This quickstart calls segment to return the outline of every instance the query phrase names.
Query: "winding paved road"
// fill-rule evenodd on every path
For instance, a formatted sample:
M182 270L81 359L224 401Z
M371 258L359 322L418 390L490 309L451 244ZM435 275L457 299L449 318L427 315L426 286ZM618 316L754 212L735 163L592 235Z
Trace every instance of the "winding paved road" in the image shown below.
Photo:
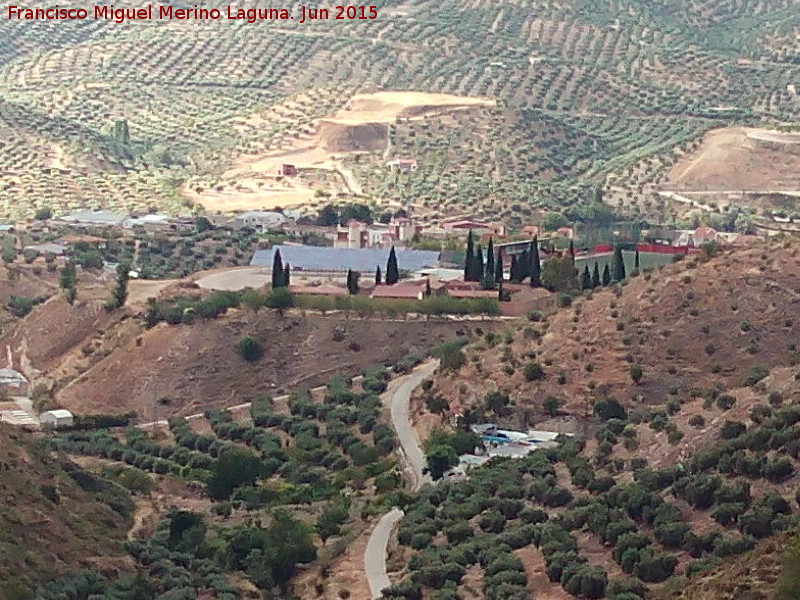
M385 406L389 402L392 423L400 443L399 453L406 472L410 473L412 481L411 489L416 492L425 483L430 482L430 477L423 474L425 459L419 440L411 423L409 405L412 392L425 380L431 377L439 365L439 360L431 360L421 365L409 374L391 381L382 398ZM368 541L364 557L365 572L367 577L372 599L380 598L381 590L391 585L386 566L387 546L394 528L404 515L403 511L394 507L390 512L383 515L374 528Z
M410 420L410 410L409 405L412 392L425 380L431 377L439 365L439 360L431 360L421 365L409 374L392 381L382 397L384 403L390 402L391 419L400 444L399 452L404 463L406 471L410 471L413 483L411 489L415 492L419 490L424 483L430 482L430 478L422 473L426 463L420 442Z
M404 515L403 511L394 507L390 512L383 515L373 530L368 541L364 556L365 573L367 577L372 598L380 598L382 590L390 586L391 582L387 574L386 559L388 543L394 528Z

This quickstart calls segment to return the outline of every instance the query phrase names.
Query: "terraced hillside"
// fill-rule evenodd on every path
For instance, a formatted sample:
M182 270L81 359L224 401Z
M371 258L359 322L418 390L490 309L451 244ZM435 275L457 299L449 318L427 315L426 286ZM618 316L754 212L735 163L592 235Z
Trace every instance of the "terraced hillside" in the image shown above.
M197 187L235 184L217 180L235 160L281 149L317 132L315 120L337 113L356 92L381 90L436 92L498 100L497 110L477 109L454 120L440 117L396 124L387 148L361 162L371 165L412 152L424 167L397 186L380 168L359 168L364 191L386 200L445 202L446 206L471 201L513 205L558 204L563 196L579 199L575 184L596 185L612 172L623 193L664 174L676 158L672 149L688 143L710 127L760 121L791 121L800 109L794 89L800 67L794 32L800 17L793 0L682 1L666 3L632 0L551 2L390 0L381 4L377 20L268 21L128 22L0 22L0 214L22 217L49 203L57 213L94 204L141 211L152 205L174 213L188 211L195 197L178 192L186 181ZM655 153L663 157L644 166L640 160ZM315 182L316 189L330 190L327 182Z

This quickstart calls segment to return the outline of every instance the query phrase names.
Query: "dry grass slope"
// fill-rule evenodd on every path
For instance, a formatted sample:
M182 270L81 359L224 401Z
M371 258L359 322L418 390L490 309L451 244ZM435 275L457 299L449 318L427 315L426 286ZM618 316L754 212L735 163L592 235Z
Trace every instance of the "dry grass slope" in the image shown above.
M0 423L0 495L3 505L0 518L0 598L19 598L17 585L39 584L83 567L92 567L104 572L115 572L128 569L128 563L122 559L122 546L128 526L128 516L133 508L126 491L103 492L98 482L62 456L53 456L28 434ZM113 502L119 512L110 507Z

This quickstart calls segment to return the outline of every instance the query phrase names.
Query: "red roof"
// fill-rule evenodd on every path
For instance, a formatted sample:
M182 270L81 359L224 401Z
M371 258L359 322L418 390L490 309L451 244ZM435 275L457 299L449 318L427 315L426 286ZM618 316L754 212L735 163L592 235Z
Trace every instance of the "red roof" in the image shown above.
M461 221L456 221L444 224L446 226L452 228L458 228L462 229L467 228L482 229L486 229L491 228L489 224L484 222L469 220L465 220Z
M715 239L717 235L717 231L711 227L705 226L699 226L695 231L693 235L697 239Z
M485 297L490 298L495 298L499 295L497 291L489 290L475 290L454 289L448 290L448 294L452 297L457 298L481 298Z
M478 282L469 282L457 279L446 282L446 288L449 290L479 290L481 284Z
M399 283L392 285L387 285L375 286L371 295L372 298L390 298L419 299L420 293L424 294L426 290L426 282L409 282Z

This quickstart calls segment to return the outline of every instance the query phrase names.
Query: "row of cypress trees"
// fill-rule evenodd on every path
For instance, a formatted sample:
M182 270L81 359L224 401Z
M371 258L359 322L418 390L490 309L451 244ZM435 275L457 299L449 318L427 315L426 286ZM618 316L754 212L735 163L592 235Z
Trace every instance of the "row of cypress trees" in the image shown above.
M585 265L581 277L581 290L592 289L601 286L606 286L613 282L620 282L627 277L621 246L617 245L614 249L611 268L606 264L601 275L599 270L598 263L595 262L593 270L590 272L588 265ZM634 268L638 270L640 265L640 258L638 249L637 247L635 254Z
M290 285L290 264L283 264L280 250L276 248L273 258L272 279L272 288L287 287ZM399 282L399 271L397 258L395 249L393 246L390 251L387 263L385 282L389 285ZM358 276L355 271L348 269L347 286L351 293L356 293L358 286L357 282ZM375 281L377 285L381 285L382 275L380 266L376 267Z
M464 281L481 282L486 289L493 289L504 281L502 252L498 252L495 258L493 239L489 240L485 260L480 244L475 245L471 229L468 236L464 273ZM510 282L520 283L529 278L531 287L542 287L541 276L541 266L538 242L538 237L534 236L528 247L518 257L512 254L509 275ZM601 276L597 262L592 272L586 264L581 277L581 289L590 289L603 285L624 280L627 276L621 246L615 245L611 270L606 263ZM273 257L272 288L285 287L290 286L290 264L283 265L280 249L276 249ZM399 282L399 270L395 248L392 246L387 261L385 283L391 285ZM354 271L348 270L348 289L358 289L357 276ZM382 284L382 272L378 265L375 274L375 285ZM636 248L634 269L639 269L640 259L638 248ZM569 252L573 262L575 256L574 245L571 240Z
M488 288L501 284L504 280L502 252L498 252L495 258L493 238L490 238L487 248L486 257L484 263L484 255L480 244L475 245L473 233L471 230L468 236L464 272L464 281L480 282ZM531 287L541 287L541 267L538 243L538 238L534 237L528 248L523 251L519 258L512 254L509 274L511 282L520 283L529 277Z

